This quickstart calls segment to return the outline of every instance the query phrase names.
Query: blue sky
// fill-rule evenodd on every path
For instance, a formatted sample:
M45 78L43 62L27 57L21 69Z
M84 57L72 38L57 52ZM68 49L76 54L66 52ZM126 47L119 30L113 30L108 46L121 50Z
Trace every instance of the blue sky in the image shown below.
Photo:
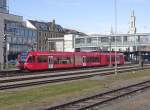
M114 27L114 0L9 0L9 8L10 12L14 14L23 16L25 20L28 19L40 20L45 21L51 21L55 18L56 22L66 28L69 28L76 29L83 32L88 33L99 33L104 34L110 31L111 26ZM129 19L131 11L134 10L137 18L136 23L138 32L150 32L150 16L148 11L150 10L150 0L117 0L118 14L118 32L121 33L127 33L128 31L129 23Z

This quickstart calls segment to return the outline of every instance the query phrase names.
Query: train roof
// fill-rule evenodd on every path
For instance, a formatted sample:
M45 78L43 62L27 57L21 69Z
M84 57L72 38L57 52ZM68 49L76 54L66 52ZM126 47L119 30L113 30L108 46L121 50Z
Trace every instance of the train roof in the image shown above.
M82 56L87 55L91 56L92 54L92 56L95 55L110 55L110 53L106 53L94 52L62 52L56 51L58 52L54 51L47 51L43 52L37 51L32 51L27 53L29 54L27 55L51 55L49 54L54 55L63 55L61 56L70 55L75 55L73 54L80 55L84 55ZM117 52L117 55L123 55L123 53L121 53ZM115 55L115 52L112 52L111 55Z
M60 52L56 51L58 52L54 51L47 51L43 52L37 51L32 51L30 52L29 53L29 54L40 55L50 55L48 54L57 55L55 54L60 55L73 55L74 54L83 55L87 54L92 55L101 54L98 52Z

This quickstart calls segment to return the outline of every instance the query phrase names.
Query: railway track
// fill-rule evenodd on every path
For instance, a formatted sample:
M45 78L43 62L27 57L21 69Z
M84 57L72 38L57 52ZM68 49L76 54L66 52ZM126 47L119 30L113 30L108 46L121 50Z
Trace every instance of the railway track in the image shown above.
M9 77L20 76L31 75L42 74L49 73L64 72L73 71L71 72L75 71L73 72L77 71L86 70L97 69L101 69L99 68L104 69L108 69L111 67L106 66L104 67L92 67L80 68L66 69L52 70L38 71L31 72L18 70L19 69L10 70L6 70L0 71L0 77ZM133 63L135 64L132 63L128 63L130 64L118 65L118 67L129 66L133 66L137 64Z
M142 91L146 89L150 88L150 80L148 81L146 81L136 84L125 87L124 87L117 89L102 93L101 93L91 96L80 99L70 102L55 106L51 107L47 109L44 110L99 110L99 108L103 105L113 101L122 97L123 97L136 93L138 91Z
M88 70L81 71L71 72L66 73L66 72L51 74L52 73L48 74L38 74L34 75L22 76L12 77L0 78L0 90L12 89L15 88L31 86L35 85L39 85L43 84L52 83L68 81L76 80L81 79L89 78L97 75L101 75L102 76L107 75L114 74L114 68L110 68L108 69L103 69L105 70L100 69ZM119 73L123 72L132 71L137 71L141 69L141 67L140 69L138 65L136 66L131 66L119 67L118 70ZM145 65L144 69L149 69L150 67L150 65Z
M85 67L81 68L75 68L71 69L70 67L70 69L66 69L52 70L37 71L30 72L28 71L14 70L4 71L0 71L0 77L7 77L22 76L29 75L44 74L49 73L64 72L68 72L69 71L74 72L84 70L98 69L102 68L100 69L106 69L111 68L107 66L105 67L89 67L83 68Z
M93 69L88 69L84 70L86 69L81 70L67 71L57 72L57 75L55 72L51 73L47 73L43 74L44 73L36 74L29 74L18 76L14 76L8 77L10 76L6 77L8 76L0 78L0 83L11 82L19 81L28 80L38 79L50 77L57 77L66 76L75 75L84 74L96 72L97 72L113 71L115 69L113 68L91 68ZM137 68L140 66L136 65L133 65L135 66L128 66L118 67L118 69L124 69L128 68L127 69L131 68L135 67L133 68Z

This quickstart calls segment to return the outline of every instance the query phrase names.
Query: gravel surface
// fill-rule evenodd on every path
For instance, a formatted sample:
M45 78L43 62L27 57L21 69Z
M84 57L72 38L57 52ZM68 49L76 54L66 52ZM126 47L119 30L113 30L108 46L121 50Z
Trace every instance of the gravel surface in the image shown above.
M100 107L96 107L98 108L93 110L150 110L150 89L147 90L141 93L137 93L131 96L127 96L129 97L122 98L118 100L113 102L114 103L110 103Z
M93 109L91 110L150 110L150 89L148 89L142 92L139 92L130 96L124 97L118 100L111 102L107 104L101 105L103 106L96 107ZM108 89L109 90L116 88L118 88L133 84L141 82L146 80L150 80L150 77L142 77L144 78L133 79L135 80L131 79L126 81L122 81L115 83L114 83L110 86L112 87L108 86L107 89L104 90L105 91Z

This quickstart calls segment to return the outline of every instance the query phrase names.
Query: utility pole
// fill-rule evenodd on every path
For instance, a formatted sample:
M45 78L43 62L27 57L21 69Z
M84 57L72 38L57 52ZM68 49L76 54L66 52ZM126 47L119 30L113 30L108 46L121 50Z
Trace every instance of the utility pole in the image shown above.
M111 53L111 35L109 38L109 49L110 47L109 54L110 54L109 58L110 56L109 61L110 63L109 66L112 67L112 63L111 62L112 62Z
M143 65L144 61L143 62L142 51L141 44L140 40L141 42L140 36L137 37L139 37L138 41L139 45L138 52L139 50L138 54L139 52L139 64L142 69L143 69Z
M116 34L115 39L115 73L117 76L117 0L114 0L114 10L115 24L115 36Z
M109 58L110 63L109 66L112 67L112 55L111 57L112 51L111 47L112 41L112 35L114 34L112 26L111 27L109 39L109 48L110 48L109 52L110 56L109 54L110 60Z
M4 40L3 44L4 54L4 67L2 68L7 69L8 67L8 51L7 53L8 49L7 40L7 36L8 35L4 34Z

